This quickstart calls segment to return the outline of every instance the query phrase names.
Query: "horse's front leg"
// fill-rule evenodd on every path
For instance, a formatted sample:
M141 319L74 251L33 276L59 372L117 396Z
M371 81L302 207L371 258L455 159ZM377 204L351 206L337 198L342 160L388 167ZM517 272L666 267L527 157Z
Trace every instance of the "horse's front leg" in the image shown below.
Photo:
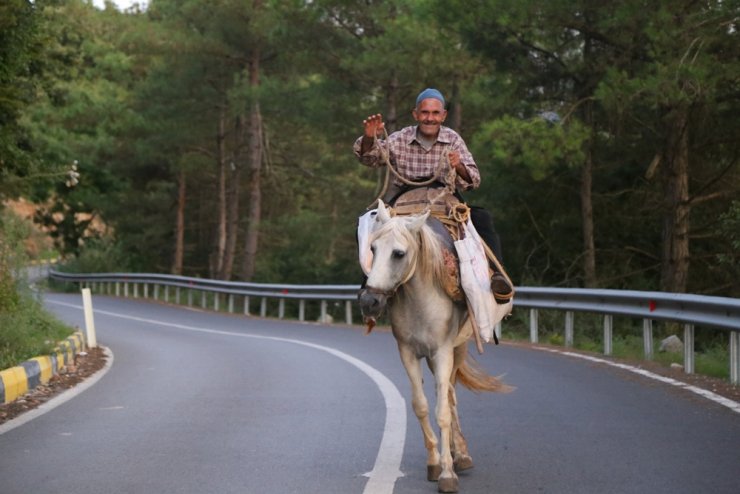
M433 369L436 381L437 400L436 407L437 422L440 429L440 464L442 471L438 480L438 488L440 492L450 493L458 491L458 479L454 469L453 460L451 452L452 432L452 417L450 397L451 376L454 366L452 349L447 350L440 348L432 360L434 368Z
M427 399L424 393L421 367L420 360L409 347L399 343L399 351L401 359L410 381L412 390L412 407L421 427L427 451L427 477L429 481L436 481L441 473L439 453L437 447L438 442L429 418L429 408Z

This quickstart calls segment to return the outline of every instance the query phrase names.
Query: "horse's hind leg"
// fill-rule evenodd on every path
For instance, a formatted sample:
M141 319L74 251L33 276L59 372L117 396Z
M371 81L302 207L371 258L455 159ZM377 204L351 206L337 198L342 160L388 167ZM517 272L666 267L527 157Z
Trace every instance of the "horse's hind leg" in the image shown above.
M455 387L457 370L461 362L465 360L467 349L467 344L456 347L454 352L455 366L451 380L449 393L450 406L452 417L452 442L451 446L455 471L459 472L474 467L473 462L468 450L467 443L461 429L457 407L456 391Z
M402 362L407 373L412 387L412 407L421 427L427 451L427 479L430 481L437 481L442 470L440 466L440 456L437 448L438 442L429 418L429 409L428 402L423 390L423 386L422 373L420 361L411 350L404 346L399 345L399 350Z
M462 433L457 410L456 391L453 383L451 383L450 390L450 406L452 417L452 442L451 446L453 458L454 469L457 472L473 468L473 462L468 450L467 443Z

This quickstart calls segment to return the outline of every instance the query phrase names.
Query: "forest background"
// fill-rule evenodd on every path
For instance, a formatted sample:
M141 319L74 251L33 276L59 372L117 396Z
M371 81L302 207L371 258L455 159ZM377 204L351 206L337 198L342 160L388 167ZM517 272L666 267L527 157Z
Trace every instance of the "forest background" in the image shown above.
M219 279L299 283L360 283L355 240L356 219L379 193L381 174L360 165L350 150L367 114L382 113L391 131L413 123L411 112L417 92L432 85L448 96L448 124L466 138L484 178L479 190L464 194L469 203L489 208L502 238L505 265L516 284L530 286L597 287L740 296L740 45L738 35L740 8L736 1L445 0L157 0L120 12L110 3L102 10L83 0L0 0L0 202L23 198L38 206L33 219L53 238L71 270L164 272ZM9 266L21 255L10 240L14 222L5 212L0 221L0 290L12 276Z

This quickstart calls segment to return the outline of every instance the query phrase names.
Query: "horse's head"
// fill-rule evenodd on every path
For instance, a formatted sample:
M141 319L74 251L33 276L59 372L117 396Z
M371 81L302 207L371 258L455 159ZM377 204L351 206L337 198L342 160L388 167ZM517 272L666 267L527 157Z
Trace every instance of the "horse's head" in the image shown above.
M384 204L379 200L378 213L375 220L380 223L371 236L372 266L368 275L366 286L359 294L359 302L361 310L367 321L375 320L385 309L389 297L393 295L399 287L408 281L414 275L420 250L419 233L428 218L429 213L416 216L402 217L391 217Z

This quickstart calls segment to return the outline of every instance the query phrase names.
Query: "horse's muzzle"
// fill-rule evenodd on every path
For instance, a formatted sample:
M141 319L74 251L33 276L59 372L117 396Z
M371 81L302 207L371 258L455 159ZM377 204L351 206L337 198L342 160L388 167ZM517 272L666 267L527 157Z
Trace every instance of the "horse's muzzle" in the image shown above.
M358 296L358 301L362 314L367 318L376 318L380 316L384 310L386 306L388 298L388 294L368 288L364 288L359 291Z

